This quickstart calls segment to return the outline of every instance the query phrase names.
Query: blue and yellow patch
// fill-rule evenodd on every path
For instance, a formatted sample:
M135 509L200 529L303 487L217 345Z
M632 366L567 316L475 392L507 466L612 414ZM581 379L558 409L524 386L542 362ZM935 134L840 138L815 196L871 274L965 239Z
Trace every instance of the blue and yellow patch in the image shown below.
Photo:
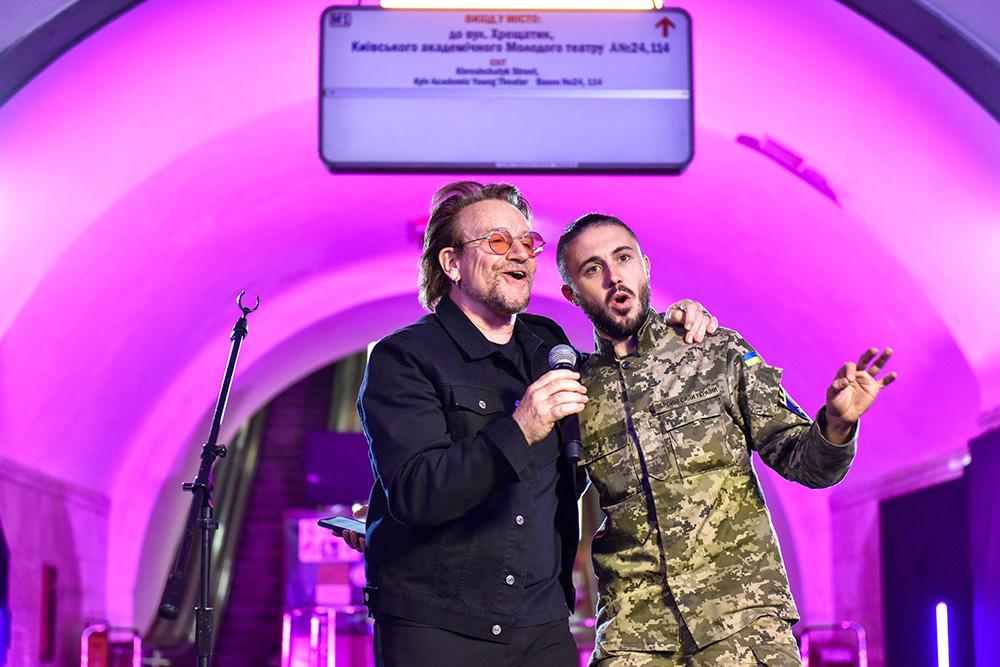
M804 419L812 421L811 419L791 397L782 389L785 400L786 407L790 410Z
M754 351L746 353L743 357L743 361L745 365L749 367L754 365L763 361L759 354Z

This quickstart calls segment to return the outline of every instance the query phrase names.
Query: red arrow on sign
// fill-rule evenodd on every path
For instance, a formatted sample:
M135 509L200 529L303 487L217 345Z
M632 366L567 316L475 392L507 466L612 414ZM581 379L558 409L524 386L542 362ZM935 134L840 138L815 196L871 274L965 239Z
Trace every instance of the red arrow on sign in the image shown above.
M676 28L676 25L669 20L669 19L665 17L655 24L656 27L662 28L663 37L667 37L670 28Z

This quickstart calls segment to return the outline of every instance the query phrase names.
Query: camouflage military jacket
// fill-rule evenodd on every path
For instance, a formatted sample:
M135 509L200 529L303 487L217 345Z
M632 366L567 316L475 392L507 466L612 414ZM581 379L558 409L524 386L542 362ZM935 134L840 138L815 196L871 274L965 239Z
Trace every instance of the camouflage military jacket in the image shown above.
M582 450L581 462L599 493L605 520L592 545L599 585L596 638L606 647L620 650L675 651L679 632L675 606L699 647L729 636L762 615L772 614L795 621L797 616L774 531L751 462L751 449L783 477L814 487L830 486L843 478L854 456L856 439L841 447L830 443L781 388L781 369L769 367L735 331L721 329L700 343L685 345L681 328L670 326L652 309L640 333L638 353L618 359L610 342L596 336L597 350L584 365L583 376L590 400L581 415Z

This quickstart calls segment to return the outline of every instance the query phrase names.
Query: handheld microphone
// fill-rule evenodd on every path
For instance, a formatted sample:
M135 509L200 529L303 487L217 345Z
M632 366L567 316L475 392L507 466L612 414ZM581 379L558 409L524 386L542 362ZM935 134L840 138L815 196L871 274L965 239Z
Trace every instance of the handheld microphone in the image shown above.
M575 463L580 458L581 440L578 414L573 414L565 417L561 420L567 458ZM575 349L568 345L560 344L553 347L549 353L548 358L550 368L554 370L562 369L577 371L578 355Z

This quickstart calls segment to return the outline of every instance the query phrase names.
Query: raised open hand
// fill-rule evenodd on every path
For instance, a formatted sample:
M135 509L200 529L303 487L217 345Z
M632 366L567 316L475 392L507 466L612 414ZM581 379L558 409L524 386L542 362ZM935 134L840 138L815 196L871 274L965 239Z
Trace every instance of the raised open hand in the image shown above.
M857 363L849 362L842 366L827 391L826 406L826 415L828 423L834 430L849 430L860 417L871 405L881 390L896 379L897 373L893 372L886 374L880 380L876 377L883 369L893 353L892 348L887 348L880 353L877 348L870 348L863 353Z

